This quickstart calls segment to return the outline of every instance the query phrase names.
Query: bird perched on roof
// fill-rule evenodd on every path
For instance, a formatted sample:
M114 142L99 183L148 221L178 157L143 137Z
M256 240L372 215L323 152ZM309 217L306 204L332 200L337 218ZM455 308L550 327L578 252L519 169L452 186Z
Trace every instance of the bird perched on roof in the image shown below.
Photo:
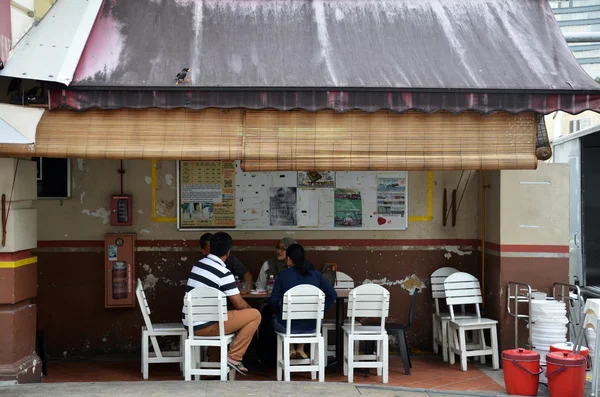
M185 80L187 73L190 73L192 69L188 68L184 68L183 70L176 75L176 84L177 86L180 82L181 81L185 82L189 82L189 80Z

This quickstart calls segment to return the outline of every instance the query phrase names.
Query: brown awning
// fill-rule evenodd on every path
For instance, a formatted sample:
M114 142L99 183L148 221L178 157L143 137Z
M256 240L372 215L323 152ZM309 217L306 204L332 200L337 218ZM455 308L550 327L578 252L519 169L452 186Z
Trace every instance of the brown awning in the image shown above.
M35 145L0 145L0 155L110 159L201 160L242 160L242 168L247 171L302 170L433 170L456 169L532 169L536 167L536 117L534 113L484 115L477 113L454 114L447 112L428 114L413 112L398 114L390 112L369 113L360 111L341 113L334 112L225 110L215 109L199 110L124 109L120 110L92 110L83 112L61 111L46 112L39 123Z

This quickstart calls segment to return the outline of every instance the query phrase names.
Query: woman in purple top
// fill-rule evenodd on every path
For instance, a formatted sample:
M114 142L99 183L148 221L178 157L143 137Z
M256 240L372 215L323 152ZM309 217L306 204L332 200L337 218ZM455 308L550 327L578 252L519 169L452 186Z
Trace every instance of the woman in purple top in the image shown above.
M315 286L322 290L325 294L325 313L334 305L337 293L328 281L306 261L304 248L298 244L292 244L287 249L287 263L289 268L280 273L275 283L270 299L270 304L276 314L273 318L272 322L273 328L276 332L286 333L286 322L282 317L282 309L283 295L292 288L298 285L307 284ZM292 320L291 327L291 333L311 333L315 332L316 324L316 320ZM290 352L291 358L309 358L304 352L304 344L299 344Z

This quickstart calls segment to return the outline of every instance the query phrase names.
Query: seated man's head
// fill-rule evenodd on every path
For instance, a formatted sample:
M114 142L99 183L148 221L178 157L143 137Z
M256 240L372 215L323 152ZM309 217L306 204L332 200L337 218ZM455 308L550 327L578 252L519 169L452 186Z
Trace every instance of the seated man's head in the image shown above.
M216 232L210 239L210 254L214 255L224 260L229 256L232 245L232 239L230 235L224 232Z
M212 233L204 233L200 238L200 250L205 257L206 255L210 254L210 240L213 235Z

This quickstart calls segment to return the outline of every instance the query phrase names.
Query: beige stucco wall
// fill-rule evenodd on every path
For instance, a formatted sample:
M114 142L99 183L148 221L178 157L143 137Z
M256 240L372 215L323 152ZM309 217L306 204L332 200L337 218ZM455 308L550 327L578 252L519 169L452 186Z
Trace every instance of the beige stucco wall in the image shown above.
M497 244L501 243L500 231L501 213L500 186L500 175L501 171L486 171L485 176L485 241L491 242Z
M0 195L6 194L6 209L8 217L6 227L6 244L3 248L0 244L0 253L8 253L31 249L37 247L37 213L33 206L37 195L36 184L36 162L9 158L0 158Z
M569 164L545 163L540 163L537 170L500 171L501 228L500 226L501 243L519 245L527 244L536 245L569 245Z
M592 111L586 111L577 115L573 115L563 112L555 112L544 117L547 129L550 142L552 142L558 138L556 129L557 120L561 127L562 135L569 135L569 125L570 121L571 121L583 118L590 118L590 127L595 125L600 124L600 113ZM558 113L562 114L562 118L557 118Z
M124 193L133 195L134 212L134 227L111 227L109 219L110 195L120 194L119 162L107 160L74 160L72 162L72 198L68 200L40 200L35 203L38 212L39 240L100 240L106 232L138 232L138 239L153 240L184 239L196 240L202 232L179 232L174 222L154 222L151 217L154 211L158 217L174 217L176 206L176 161L157 162L156 179L156 210L151 209L152 189L152 163L148 161L124 161ZM433 172L433 205L432 220L428 222L410 222L407 231L374 231L360 230L320 231L316 230L286 231L231 231L232 236L237 240L266 239L278 239L284 234L290 234L300 239L469 239L479 238L479 194L480 178L478 173L472 172L458 215L456 227L442 225L442 197L444 188L448 189L449 202L452 189L456 188L461 172ZM409 216L428 216L428 172L409 172ZM459 200L468 175L466 170L457 194Z

